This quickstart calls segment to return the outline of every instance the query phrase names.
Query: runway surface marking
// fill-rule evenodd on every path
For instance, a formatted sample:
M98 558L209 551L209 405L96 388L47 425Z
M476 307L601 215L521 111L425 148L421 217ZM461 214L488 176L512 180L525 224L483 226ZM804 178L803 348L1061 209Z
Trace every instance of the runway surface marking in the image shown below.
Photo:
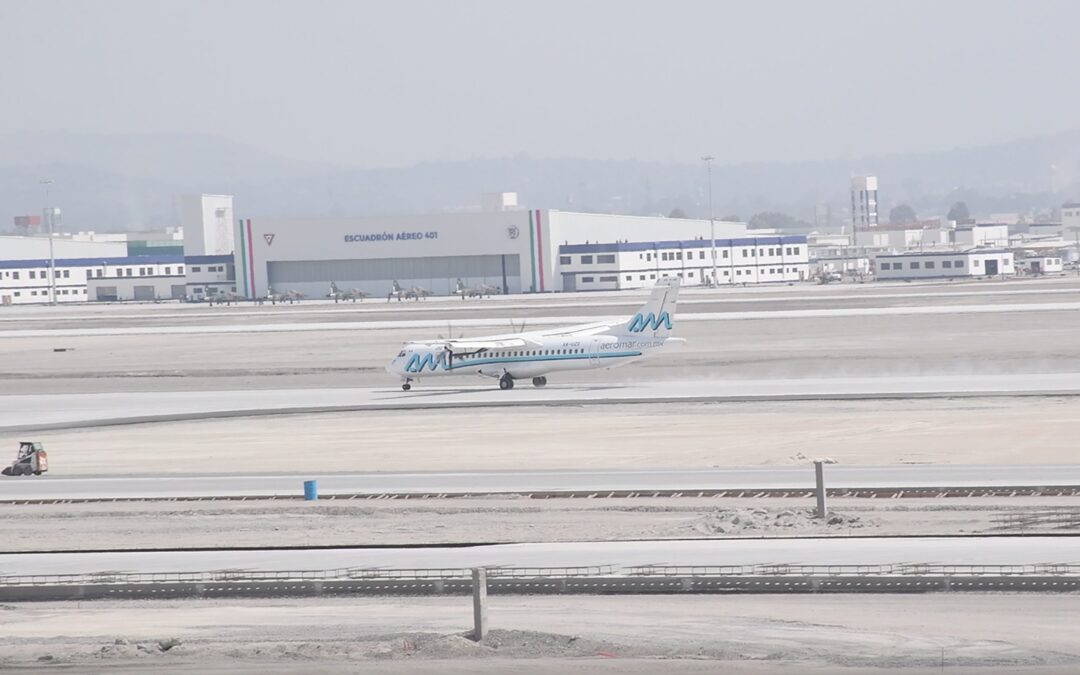
M521 310L602 307L637 307L647 296L647 292L602 297L589 295L589 302L575 299L564 302L521 302L524 296L508 296L497 299L461 301L455 297L409 304L377 302L337 304L322 300L305 301L304 308L288 305L279 310L274 306L252 306L248 304L222 307L217 311L206 311L199 307L186 311L140 312L132 306L137 311L96 313L81 310L84 306L62 308L68 313L45 316L23 313L13 316L0 316L0 323L9 322L118 319L125 320L181 319L190 318L219 318L230 315L247 317L262 313L269 316L338 315L395 312L410 313L430 311L475 311L487 308L502 310ZM696 295L680 298L680 305L777 303L807 301L821 302L963 297L1042 296L1058 294L1080 295L1080 287L1012 290L981 290L942 292L816 294L803 292L762 297L734 297L718 295L703 298Z
M853 400L883 398L950 397L1045 395L1080 395L1080 372L1012 375L952 375L948 376L758 380L735 380L665 381L616 385L549 386L542 389L525 387L503 392L493 386L425 386L423 380L408 393L392 385L385 388L143 392L8 395L0 396L0 431L4 431L269 414L375 410L409 410L532 405L590 405L620 403L727 402L770 400Z
M87 336L201 334L288 332L374 330L397 329L446 329L446 319L426 319L422 320L364 321L186 326L140 326L130 327L0 330L0 338L41 338ZM1080 310L1080 302L1049 302L1036 304L926 306L864 308L694 313L678 313L678 321L724 321L768 319L826 318L883 316L1051 312ZM525 317L531 326L570 325L582 323L625 321L626 315L582 315L570 316ZM499 326L505 324L507 317L460 319L452 321L456 327Z
M338 549L34 554L0 554L0 575L84 574L111 571L138 572L188 572L222 570L316 570L351 567L370 568L398 568L539 567L672 565L685 566L783 564L794 565L876 565L910 563L965 565L1013 565L1047 563L1075 563L1080 561L1080 538L1030 537L1006 538L963 537L955 538L860 538L679 540L615 542L580 542L490 545L464 548L368 549Z

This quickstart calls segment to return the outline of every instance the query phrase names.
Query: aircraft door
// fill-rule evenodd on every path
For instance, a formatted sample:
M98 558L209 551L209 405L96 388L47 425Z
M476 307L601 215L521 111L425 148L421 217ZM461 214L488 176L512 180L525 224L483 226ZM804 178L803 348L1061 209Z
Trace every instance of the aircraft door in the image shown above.
M600 360L598 351L599 343L598 339L591 340L588 348L589 358L589 363L592 367L598 365Z

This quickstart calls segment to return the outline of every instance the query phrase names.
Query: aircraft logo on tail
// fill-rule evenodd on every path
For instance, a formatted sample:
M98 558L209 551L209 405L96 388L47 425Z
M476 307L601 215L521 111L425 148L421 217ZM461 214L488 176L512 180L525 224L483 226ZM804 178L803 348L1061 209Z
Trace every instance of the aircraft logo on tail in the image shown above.
M662 324L668 330L672 330L672 324L669 314L665 311L661 311L658 317L651 312L647 314L638 313L633 317L628 325L627 330L633 333L642 332L647 329L654 330L659 330Z

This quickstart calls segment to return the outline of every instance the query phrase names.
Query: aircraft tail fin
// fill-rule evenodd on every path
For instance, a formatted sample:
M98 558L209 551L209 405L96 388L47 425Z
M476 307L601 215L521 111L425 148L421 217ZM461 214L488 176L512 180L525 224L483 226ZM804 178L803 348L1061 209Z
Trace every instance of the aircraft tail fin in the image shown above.
M654 287L647 303L643 306L627 321L610 329L607 334L620 336L665 337L670 336L672 332L678 294L680 286L680 279L676 277L665 277L658 281Z

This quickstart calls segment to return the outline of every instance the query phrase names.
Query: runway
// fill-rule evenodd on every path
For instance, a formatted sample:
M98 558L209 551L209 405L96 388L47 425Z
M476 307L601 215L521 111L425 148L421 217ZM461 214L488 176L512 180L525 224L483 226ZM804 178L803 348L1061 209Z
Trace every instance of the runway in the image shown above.
M183 325L168 324L123 326L0 330L0 338L33 338L38 339L74 337L219 334L336 331L361 331L403 329L422 331L445 330L449 321L457 328L495 327L504 333L509 314L482 318L451 318L372 320L354 320L291 322L216 324L203 323ZM1046 302L1020 304L904 305L883 307L788 309L717 312L678 312L677 322L740 321L762 319L810 319L885 316L983 314L1078 311L1080 302ZM531 315L525 316L531 329L552 326L566 326L599 322L616 322L628 319L629 312L620 314L589 314ZM428 339L430 335L420 334L414 339ZM346 317L343 310L338 316Z
M143 499L299 496L303 480L316 480L322 496L353 494L407 493L515 493L569 491L583 492L632 491L664 491L810 489L814 487L813 469L809 465L797 467L666 470L424 472L405 473L213 475L86 476L72 479L54 476L3 480L0 501L86 499ZM958 465L860 466L826 465L826 487L830 489L879 488L1009 487L1038 487L1080 485L1080 465L1042 466L962 466Z
M1046 373L1021 375L953 375L912 377L824 378L761 380L729 380L665 381L611 385L553 385L540 390L525 384L511 391L500 391L493 385L477 386L475 379L421 380L410 393L391 387L326 389L142 392L0 396L0 432L58 429L182 420L295 413L441 409L522 406L551 406L641 403L787 401L814 400L864 400L898 398L945 398L999 396L1072 396L1080 394L1080 373Z
M100 572L190 572L220 570L316 570L348 567L401 569L491 567L538 567L678 565L685 566L780 564L801 565L879 565L905 563L960 565L1013 565L1047 563L1074 563L1080 560L1080 538L1030 537L1002 538L946 537L942 538L846 538L687 540L549 543L490 545L460 548L252 550L80 553L0 554L0 575L90 574ZM482 535L482 523L478 525L478 535Z

